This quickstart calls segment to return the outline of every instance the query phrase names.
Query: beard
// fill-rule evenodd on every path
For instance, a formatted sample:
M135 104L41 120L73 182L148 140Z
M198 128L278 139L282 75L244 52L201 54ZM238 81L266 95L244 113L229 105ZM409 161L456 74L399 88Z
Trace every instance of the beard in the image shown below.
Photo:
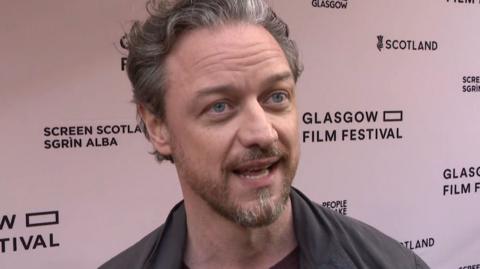
M245 152L228 163L225 169L222 169L221 180L215 180L211 178L206 170L194 172L188 165L193 160L188 160L181 149L177 148L175 156L175 162L177 169L193 192L200 197L217 213L227 219L245 228L254 228L267 226L273 223L278 219L285 208L289 198L291 186L297 165L297 160L291 160L289 155L274 145L266 149L262 149L257 147L249 149ZM278 157L281 159L274 165L276 169L284 168L279 194L276 198L268 187L261 188L255 191L253 204L247 205L235 200L229 187L229 177L232 173L234 167L244 162L256 160L270 157Z

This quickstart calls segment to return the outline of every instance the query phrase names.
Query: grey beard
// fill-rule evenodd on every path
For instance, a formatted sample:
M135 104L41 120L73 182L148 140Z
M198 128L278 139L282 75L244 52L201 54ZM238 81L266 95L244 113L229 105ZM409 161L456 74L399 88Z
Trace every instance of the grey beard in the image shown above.
M288 193L285 198L284 192L280 198L281 200L276 202L271 200L271 195L269 189L263 189L258 192L258 205L254 208L249 210L247 209L238 208L235 215L233 217L233 221L238 224L244 227L252 228L266 226L271 224L276 221L284 210L286 203L288 200Z
M270 192L267 188L259 190L257 193L258 198L256 207L250 208L242 208L240 204L236 206L228 203L228 199L224 199L225 203L220 204L218 201L215 202L210 199L204 199L210 206L213 209L222 216L243 227L250 228L256 228L270 225L271 224L276 221L284 210L289 198L290 190L290 184L288 180L283 183L281 195L278 201L273 201Z

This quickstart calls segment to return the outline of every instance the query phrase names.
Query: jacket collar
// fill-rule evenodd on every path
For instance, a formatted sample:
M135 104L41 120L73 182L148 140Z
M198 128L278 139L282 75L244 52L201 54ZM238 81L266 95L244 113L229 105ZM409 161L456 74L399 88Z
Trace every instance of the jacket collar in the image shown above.
M317 208L320 206L313 202L300 191L292 187L291 197L295 233L300 250L300 268L305 269L340 268L353 268L346 257L346 254L339 245L334 230L336 230L331 223L326 221L325 215Z
M185 247L187 230L186 223L186 216L184 202L181 201L172 209L164 225L164 228L158 238L147 260L142 269L154 269L177 268L182 268L183 260L183 255Z
M335 236L329 223L325 222L321 212L317 209L317 205L312 202L302 193L293 187L290 196L292 205L295 233L300 250L300 267L304 269L337 268L350 268L348 264L343 264L345 259L343 254L333 237ZM155 269L174 268L182 268L184 250L185 250L187 230L186 223L186 216L184 202L180 201L171 211L165 223L164 228L157 240L143 268Z

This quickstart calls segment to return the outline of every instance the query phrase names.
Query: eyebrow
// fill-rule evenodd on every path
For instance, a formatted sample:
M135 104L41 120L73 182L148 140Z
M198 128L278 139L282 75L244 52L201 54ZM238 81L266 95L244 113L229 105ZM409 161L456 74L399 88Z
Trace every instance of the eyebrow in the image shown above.
M228 91L230 91L235 88L233 85L229 84L224 84L220 85L214 86L204 88L198 91L196 95L199 97L222 93ZM270 76L265 79L261 82L261 87L264 88L275 83L288 80L291 79L293 80L293 76L291 72L289 71L284 71L286 72L277 73Z
M277 73L272 75L266 79L261 83L262 87L264 88L275 83L285 81L291 79L293 80L293 76L291 72L289 71L283 71L285 72Z

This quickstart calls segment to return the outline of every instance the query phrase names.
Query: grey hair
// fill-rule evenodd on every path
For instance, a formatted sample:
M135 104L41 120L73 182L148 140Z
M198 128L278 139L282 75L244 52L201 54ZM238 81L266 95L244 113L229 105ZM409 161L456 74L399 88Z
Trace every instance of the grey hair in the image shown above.
M134 101L138 106L142 106L159 119L164 120L165 114L165 102L164 98L167 86L165 77L166 71L165 60L175 43L182 34L195 29L218 26L230 23L245 23L259 25L265 28L277 41L285 54L294 78L295 83L303 70L299 59L299 55L294 41L290 39L288 27L263 0L149 0L146 5L147 11L150 15L145 22L135 21L127 35L128 47L127 73L133 87ZM137 108L137 118L141 129L148 140L149 135L146 129L145 123L140 116ZM154 149L153 153L159 162L166 160L173 162L172 156L164 156Z

